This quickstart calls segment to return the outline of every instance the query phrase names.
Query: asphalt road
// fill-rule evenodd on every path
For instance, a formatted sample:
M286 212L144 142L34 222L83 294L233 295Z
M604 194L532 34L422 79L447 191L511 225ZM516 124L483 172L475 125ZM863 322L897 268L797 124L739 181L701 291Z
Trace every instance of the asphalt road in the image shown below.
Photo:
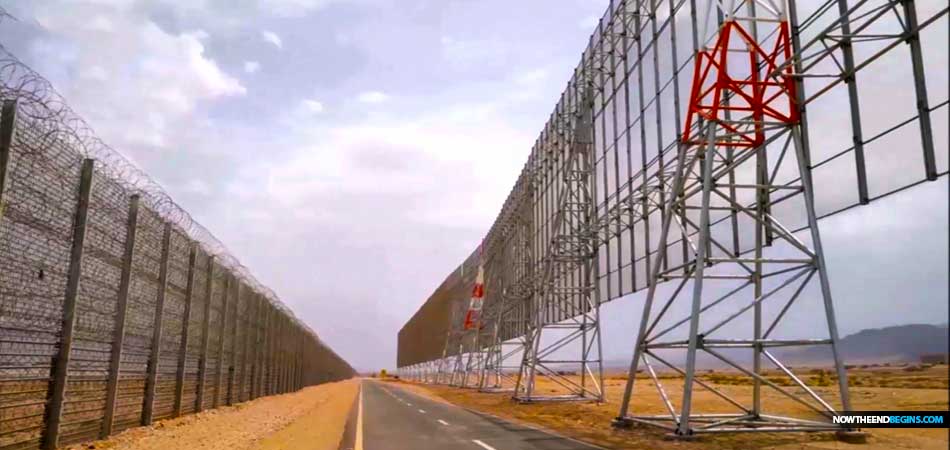
M511 423L489 416L474 413L450 404L433 401L400 388L395 385L366 380L361 383L361 393L347 426L342 449L351 450L587 450L600 448L588 444Z

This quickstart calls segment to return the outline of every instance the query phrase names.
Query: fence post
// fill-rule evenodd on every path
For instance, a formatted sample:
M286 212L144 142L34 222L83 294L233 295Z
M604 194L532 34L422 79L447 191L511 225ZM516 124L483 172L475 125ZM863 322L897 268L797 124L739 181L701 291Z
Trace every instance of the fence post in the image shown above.
M286 329L289 319L283 312L280 315L277 344L276 355L278 359L277 362L278 375L277 382L277 393L280 394L285 392L284 379L286 364L286 345L285 343Z
M263 396L268 396L271 394L272 364L272 360L273 352L271 347L273 339L272 335L273 325L273 308L269 303L265 303L264 326L264 342L263 346L265 350L263 357L263 366L264 372L262 392Z
M287 331L285 337L286 348L285 353L286 356L284 382L284 389L285 393L292 392L293 368L295 349L294 331L295 323L292 319L288 321Z
M207 362L206 358L209 342L210 306L213 292L214 266L214 257L209 257L205 295L202 338L199 362L195 404L195 412L200 412L203 408Z
M305 344L303 326L297 328L297 346L295 372L295 390L299 390L302 389L301 375L303 364L303 355Z
M275 320L273 346L273 370L274 374L272 382L272 394L280 394L281 359L282 354L281 349L281 333L283 325L283 314L278 310L275 314Z
M73 335L75 324L75 311L79 289L90 194L93 181L94 160L90 159L83 159L82 164L77 205L73 226L70 260L67 275L67 283L63 306L59 348L53 360L47 406L45 412L45 419L46 428L43 440L43 449L52 450L58 446Z
M248 321L252 325L248 327L252 329L254 342L253 347L253 353L251 369L251 383L249 391L249 399L252 400L258 397L261 374L260 365L261 344L260 335L261 311L262 299L261 295L255 292L253 296L254 297L255 311L253 315L248 316Z
M259 381L259 389L258 396L261 397L267 396L267 380L268 375L267 354L269 353L268 340L269 308L269 304L266 298L262 298L260 320L259 359L260 372Z
M289 393L294 391L293 384L293 379L297 340L295 331L296 327L296 323L292 320L289 325L286 339L287 345L287 366L285 378L285 391Z
M290 391L297 391L299 388L297 375L299 368L299 362L300 358L299 354L301 341L300 336L300 331L299 326L295 324L295 325L291 330L292 333L291 340L293 346L290 376Z
M16 100L4 100L0 112L0 218L3 214L5 205L4 195L7 182L10 157L10 151L15 134L16 114Z
M134 254L140 197L137 193L130 197L125 244L121 271L119 288L117 294L117 309L110 358L110 362L107 386L105 414L99 437L104 438L112 434L116 399L120 373L120 367L126 322L132 263Z
M306 366L307 338L307 334L305 329L301 328L300 332L299 356L297 374L297 381L298 389L301 389L305 387L304 380L304 373Z
M237 344L238 336L240 307L242 294L242 283L238 281L235 287L235 299L232 317L232 335L230 343L230 350L231 358L229 363L227 396L226 403L228 406L233 405L234 399L235 377L237 373ZM238 398L244 387L243 379L246 375L246 371L243 367L244 362L246 362L246 353L242 352L242 356L241 373L238 384ZM245 301L245 315L248 304ZM247 348L242 345L242 349Z
M272 381L272 394L280 394L281 364L281 358L282 354L281 345L281 335L284 317L280 310L275 310L275 318L272 349L273 372Z
M219 406L221 386L223 381L222 376L223 356L224 340L226 332L228 306L231 289L231 285L232 275L226 272L224 275L224 290L222 294L222 298L221 313L219 319L220 322L218 348L216 349L217 357L217 361L215 371L215 378L214 395L212 408L216 408Z
M189 335L195 276L195 270L198 248L197 244L193 243L191 247L189 258L187 279L186 284L186 296L182 321L182 330L178 356L176 376L176 381L174 397L174 416L177 417L181 415L182 409L182 401L184 386L184 382L185 368Z
M300 360L298 366L298 385L300 389L306 387L305 380L305 373L307 366L307 354L308 344L307 333L305 329L301 329Z
M146 426L152 423L154 400L156 388L162 335L164 309L167 287L168 265L172 226L168 221L164 225L158 287L153 323L153 332L149 359L147 365L147 372L143 405L141 419L141 425Z
M244 310L243 325L235 318L235 328L241 326L244 330L244 341L242 344L243 350L241 353L241 377L238 383L238 396L237 394L238 403L244 401L244 390L247 386L249 380L253 386L254 375L252 369L250 378L247 371L255 364L248 358L248 351L250 348L249 341L251 334L251 327L249 318L251 317L251 304L254 299L253 291L246 294L247 299L244 303ZM247 366L249 361L252 366ZM249 393L247 397L249 399L251 397Z
M286 344L285 340L286 334L286 327L288 319L282 312L279 317L278 333L276 343L277 371L277 386L276 390L279 395L285 392L284 380L286 365Z
M255 398L255 385L257 374L257 363L256 359L258 347L257 342L257 321L259 314L259 298L257 293L253 289L250 293L247 314L245 318L245 327L247 331L245 338L245 350L249 352L248 355L250 375L248 379L247 400L253 400ZM254 305L254 312L252 313L250 307Z

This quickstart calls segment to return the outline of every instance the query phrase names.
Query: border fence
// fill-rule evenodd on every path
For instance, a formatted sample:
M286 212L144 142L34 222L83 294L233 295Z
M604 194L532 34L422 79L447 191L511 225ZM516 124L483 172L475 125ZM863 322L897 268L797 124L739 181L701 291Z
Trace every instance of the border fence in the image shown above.
M592 34L579 63L531 151L523 169L482 243L485 272L501 271L503 283L486 282L485 315L507 318L501 340L512 340L526 333L531 299L545 247L552 239L551 220L561 211L555 203L563 182L567 128L562 118L577 116L577 77L586 70L594 71L592 142L595 157L589 173L596 186L594 222L598 236L597 284L601 304L648 289L649 262L656 257L661 211L644 200L663 162L675 159L691 85L695 54L703 40L700 30L716 30L724 19L717 2L701 0L604 0L609 5ZM932 124L947 123L949 104L945 67L940 66L950 13L944 3L907 0L785 0L794 13L791 37L798 74L801 109L809 118L804 129L810 158L808 169L816 187L815 208L819 220L892 196L907 194L907 190L950 174L946 133L934 132ZM461 273L474 273L479 253L476 248L441 284L399 331L397 366L405 367L439 361L454 325L452 311L466 307L470 286L458 290L455 283ZM576 296L544 312L544 323L562 323L580 314ZM808 229L804 215L784 205L775 212L787 216L792 233ZM733 237L736 254L747 250L752 232ZM682 261L687 250L686 239L680 239L668 255ZM736 229L731 215L722 228ZM447 356L454 356L458 347L448 347ZM515 255L502 257L502 253L518 249Z
M655 379L650 360L684 377L680 412L654 379L666 411L663 426L679 433L737 431L739 422L764 417L759 388L780 386L762 377L765 358L793 385L802 389L790 397L825 417L839 400L843 411L849 410L846 374L836 350L837 328L818 227L819 220L893 196L911 196L915 186L946 179L950 165L946 127L948 108L946 45L950 10L946 3L905 0L603 0L608 5L498 215L478 247L436 289L399 331L397 364L402 374L418 380L464 386L472 375L481 390L511 390L518 401L604 400L599 306L622 298L645 303L633 344L635 348L618 422L627 425L643 418L626 415L638 367ZM754 379L751 406L722 398L742 411L741 416L706 415L703 429L687 427L698 350ZM838 399L829 404L763 348L828 345L837 369ZM480 264L487 275L481 324L468 330L461 325L474 270ZM558 395L534 394L535 374L545 376ZM716 346L744 352L737 363L713 350ZM497 383L508 366L518 373L514 386ZM794 315L812 325L804 337L788 318ZM801 430L795 422L782 419L782 430ZM511 353L501 348L504 343L520 348ZM664 298L651 307L656 291ZM768 104L779 98L785 106Z
M354 370L325 344L225 249L223 245L168 197L154 181L98 139L46 81L0 46L0 357L0 449L51 449L61 445L105 437L122 430L160 420L351 377Z

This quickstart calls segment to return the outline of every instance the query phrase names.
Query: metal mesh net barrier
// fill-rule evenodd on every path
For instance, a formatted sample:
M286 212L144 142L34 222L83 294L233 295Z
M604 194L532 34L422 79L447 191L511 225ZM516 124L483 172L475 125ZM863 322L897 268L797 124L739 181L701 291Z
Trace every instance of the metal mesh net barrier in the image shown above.
M214 236L189 216L148 176L96 137L46 80L0 46L0 98L4 105L0 130L0 420L0 449L47 448L106 436L129 427L351 376L354 370L327 346L243 266Z
M688 0L613 0L593 33L578 66L534 146L512 190L482 243L486 274L485 317L500 322L502 341L524 336L530 318L540 314L542 323L557 324L584 313L584 302L571 298L537 307L531 296L538 288L547 249L556 235L551 224L560 211L557 199L564 188L566 143L582 89L592 85L594 159L590 175L596 179L594 231L597 239L597 301L603 303L645 290L658 250L663 205L648 203L648 198L664 195L664 171L677 157L697 49L725 18L713 12L703 24L704 11L718 3ZM948 107L945 68L939 63L947 36L948 8L933 2L886 0L788 0L794 55L808 156L808 167L815 186L815 210L820 220L948 175L947 133L933 133L933 125L947 122ZM471 285L459 286L461 273L473 273L479 261L476 250L441 284L399 332L398 365L404 367L434 361L459 351L446 343L460 318L451 312L466 306ZM751 248L755 236L746 220L734 211L716 214L711 231L739 255ZM808 229L798 197L783 203L776 193L772 213L795 232ZM688 260L687 238L672 239L662 265L675 268ZM740 192L732 195L734 202L751 206L755 199ZM797 181L784 172L775 174L776 181L791 184ZM783 142L771 142L769 152L780 158ZM759 36L763 47L772 48L775 35ZM736 172L735 179L748 179L750 174ZM565 281L580 274L562 274Z

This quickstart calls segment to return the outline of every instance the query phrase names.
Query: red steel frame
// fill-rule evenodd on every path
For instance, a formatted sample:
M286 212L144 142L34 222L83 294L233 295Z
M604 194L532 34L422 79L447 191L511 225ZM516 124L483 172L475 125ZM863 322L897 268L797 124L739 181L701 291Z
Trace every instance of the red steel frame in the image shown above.
M792 50L788 22L782 20L778 26L774 48L767 53L746 29L735 20L727 20L720 29L715 46L697 52L689 104L682 140L687 144L704 144L706 137L700 127L694 135L691 131L695 117L715 122L727 132L728 138L716 140L715 145L724 147L755 148L764 143L765 137L764 123L766 119L785 124L797 124L799 120L792 66L790 62ZM730 53L746 53L749 60L749 72L739 79L731 75L729 65ZM751 114L752 129L720 116L730 111ZM742 50L728 48L733 36L746 47Z

